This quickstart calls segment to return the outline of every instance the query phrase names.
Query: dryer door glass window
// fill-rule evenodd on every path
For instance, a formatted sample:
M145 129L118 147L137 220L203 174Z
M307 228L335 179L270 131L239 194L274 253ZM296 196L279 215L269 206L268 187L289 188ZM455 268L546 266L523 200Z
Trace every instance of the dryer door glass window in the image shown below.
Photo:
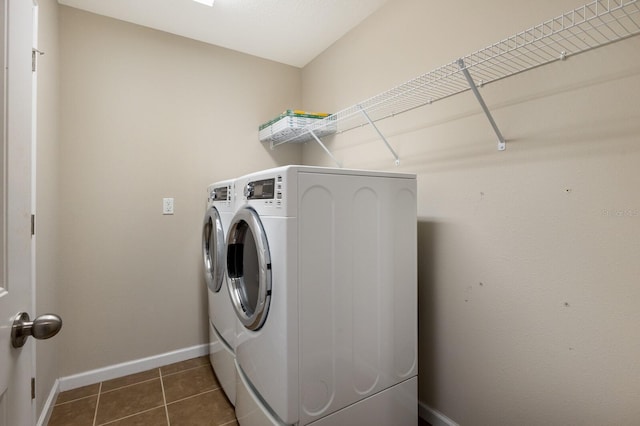
M251 208L244 208L235 215L229 230L227 245L227 269L229 290L234 308L238 317L244 326L251 330L257 330L263 325L267 316L271 295L271 266L269 250L265 233L257 214Z
M218 211L215 207L211 207L206 212L203 223L202 246L205 278L207 285L211 291L218 292L221 288L224 277L225 241L221 220Z

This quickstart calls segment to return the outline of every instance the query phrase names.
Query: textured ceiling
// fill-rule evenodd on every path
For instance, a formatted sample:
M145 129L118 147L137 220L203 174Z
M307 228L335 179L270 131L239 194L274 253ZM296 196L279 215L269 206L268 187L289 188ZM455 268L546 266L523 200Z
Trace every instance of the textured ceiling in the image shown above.
M215 0L213 8L191 0L57 0L61 4L163 31L298 67L303 67L319 54L389 0Z

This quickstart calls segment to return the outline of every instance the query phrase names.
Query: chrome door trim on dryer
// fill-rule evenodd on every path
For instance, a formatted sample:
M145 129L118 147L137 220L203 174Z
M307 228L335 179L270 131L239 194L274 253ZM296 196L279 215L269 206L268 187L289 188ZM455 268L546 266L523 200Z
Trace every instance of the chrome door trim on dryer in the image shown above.
M221 290L224 276L225 248L224 233L220 215L217 209L212 206L206 211L203 223L202 246L204 265L205 280L209 289L215 293Z
M267 316L271 297L271 259L266 235L257 213L252 208L244 207L238 211L232 220L227 237L227 268L229 291L233 306L240 321L247 329L254 331L261 328ZM253 266L255 262L258 283L252 281L256 279L245 274L247 266Z

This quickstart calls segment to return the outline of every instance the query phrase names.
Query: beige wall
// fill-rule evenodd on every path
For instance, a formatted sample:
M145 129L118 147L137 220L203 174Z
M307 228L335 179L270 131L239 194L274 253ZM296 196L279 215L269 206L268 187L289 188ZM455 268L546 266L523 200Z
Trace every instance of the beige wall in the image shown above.
M68 349L61 361L61 377L208 342L205 287L201 265L201 223L204 213L206 188L209 183L281 164L300 162L300 147L271 151L257 140L257 126L280 111L300 103L301 70L70 8L60 7L60 89L61 93L60 188L60 303L66 326L60 342ZM175 197L175 216L162 216L162 197Z
M315 145L281 148L272 152L257 142L256 125L282 109L299 105L310 110L338 110L582 3L573 1L516 2L503 0L439 4L417 0L393 0L305 68L300 70L61 6L57 23L55 2L41 0L41 49L48 53L40 59L39 88L37 311L59 311L66 323L58 339L38 344L39 408L54 378L206 342L206 298L200 263L200 226L207 183L284 163L332 164ZM399 168L370 128L354 130L327 141L345 167L407 171L419 174L419 218L420 400L461 424L632 424L640 415L637 407L640 345L637 335L640 218L639 183L640 115L637 106L640 85L639 40L632 39L487 86L481 90L509 143L506 152L496 152L494 135L470 92L380 123L402 160ZM176 197L176 215L161 216L161 198ZM58 105L57 80L60 92L60 121L53 117ZM57 47L56 24L60 31L60 51Z
M496 151L496 138L473 95L468 92L380 123L380 127L400 155L401 165L395 168L392 157L371 128L356 129L326 140L345 167L413 172L418 174L419 258L419 397L421 402L463 425L534 424L635 424L640 417L640 342L638 338L640 255L640 112L637 101L640 97L640 41L637 37L483 87L482 93L508 142L506 152ZM583 3L575 0L549 1L428 2L420 0L393 0L303 69L303 107L318 110L337 111ZM332 165L329 157L315 145L307 145L302 153L305 164Z
M59 189L58 180L59 118L58 67L59 52L57 2L53 0L38 0L39 10L38 48L46 54L38 58L37 84L38 88L37 103L36 192L36 310L35 315L53 312L60 314L58 270L59 261L58 254L59 235L57 223L59 206L58 201ZM37 341L36 346L36 395L37 415L39 416L43 406L55 381L59 376L59 362L62 352L61 342L59 336L49 340Z

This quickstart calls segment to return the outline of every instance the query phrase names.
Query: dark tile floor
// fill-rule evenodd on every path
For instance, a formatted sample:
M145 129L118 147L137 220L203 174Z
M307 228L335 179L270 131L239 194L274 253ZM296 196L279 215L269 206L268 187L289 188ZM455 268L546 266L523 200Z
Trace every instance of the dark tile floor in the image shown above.
M210 366L208 357L204 356L123 377L60 393L57 398L48 426L223 426L237 426L234 410L221 389ZM419 426L431 426L425 420L419 419Z
M48 426L98 426L103 425L122 426L200 426L237 425L234 410L221 389L210 366L207 356L173 364L124 377L60 393L56 401Z

